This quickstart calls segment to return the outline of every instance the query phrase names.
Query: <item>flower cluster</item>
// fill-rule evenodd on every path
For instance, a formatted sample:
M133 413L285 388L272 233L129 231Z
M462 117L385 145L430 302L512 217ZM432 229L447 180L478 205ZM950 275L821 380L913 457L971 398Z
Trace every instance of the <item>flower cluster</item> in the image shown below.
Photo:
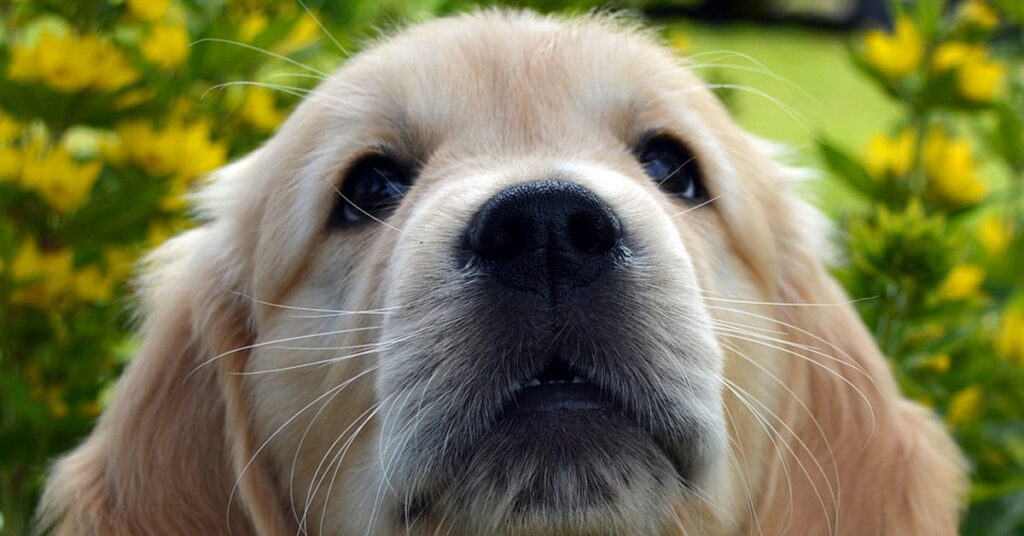
M11 60L7 68L7 76L12 80L20 82L40 82L59 91L67 93L88 90L108 92L118 90L135 82L141 76L125 52L105 38L95 35L85 35L79 36L67 31L57 35L46 30L34 43L22 42L11 47Z
M299 63L319 56L319 23L295 3L206 6L178 0L84 0L71 8L59 2L17 2L0 5L0 226L0 405L5 409L0 438L0 484L5 494L0 523L14 534L24 532L47 459L78 441L100 410L101 395L119 371L133 344L128 332L126 282L140 253L188 225L184 200L200 178L261 142L284 118L286 108L316 80L297 76L298 85L281 94L258 85L285 71L279 54L293 54ZM256 81L255 85L219 86L236 81ZM11 482L6 475L28 475Z
M951 74L958 98L969 103L984 103L994 101L1006 91L1007 64L991 57L984 41L999 24L999 14L982 0L969 0L963 3L957 16L942 34L925 35L909 14L899 16L891 33L880 30L869 31L863 38L862 60L892 88L906 89L907 86L936 75Z
M873 297L858 303L859 311L891 362L903 390L943 415L970 459L974 475L973 501L963 531L968 534L990 534L989 512L1004 512L1000 523L1014 533L1024 530L1024 515L1004 511L1002 505L1024 499L1024 445L1016 432L1024 422L1024 247L1024 68L1024 41L1008 44L998 38L1007 27L1020 33L1020 10L1000 10L983 0L966 0L948 13L942 2L920 2L897 14L892 30L869 30L854 47L855 64L904 110L902 119L870 138L863 156L858 158L824 140L819 147L833 174L862 196L867 206L854 206L841 215L846 262L837 271L853 297Z

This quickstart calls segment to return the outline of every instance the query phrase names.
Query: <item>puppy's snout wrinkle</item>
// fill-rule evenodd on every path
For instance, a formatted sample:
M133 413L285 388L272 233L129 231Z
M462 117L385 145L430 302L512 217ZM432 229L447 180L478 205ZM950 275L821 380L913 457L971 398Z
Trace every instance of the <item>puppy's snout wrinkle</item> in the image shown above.
M468 250L475 264L507 288L536 292L559 303L573 290L587 286L614 265L621 249L622 227L618 218L608 205L589 189L577 184L556 180L540 180L515 185L500 191L481 208L468 228L467 236Z

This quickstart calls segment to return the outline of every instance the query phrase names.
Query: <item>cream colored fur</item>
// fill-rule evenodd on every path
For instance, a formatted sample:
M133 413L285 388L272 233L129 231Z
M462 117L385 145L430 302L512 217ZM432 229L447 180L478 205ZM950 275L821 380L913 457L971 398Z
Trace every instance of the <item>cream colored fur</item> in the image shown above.
M385 519L391 491L428 460L409 446L430 438L399 398L411 399L400 380L428 336L444 337L452 358L488 336L456 302L465 289L447 278L449 248L482 202L507 185L554 175L587 186L608 203L647 247L649 287L636 286L630 316L650 318L654 338L702 348L702 360L683 367L668 354L651 362L704 388L699 415L720 432L695 491L651 495L639 484L605 512L589 511L562 533L955 535L966 482L963 463L947 432L926 410L901 398L887 365L844 294L824 269L825 230L819 216L792 192L800 172L780 165L773 150L739 130L696 76L643 31L611 18L555 19L524 13L483 12L419 25L354 57L305 101L264 147L215 174L200 200L203 225L166 243L148 259L142 276L143 346L119 382L116 397L86 442L55 464L39 511L40 528L62 535L337 534L472 533L474 527L503 527L498 511L442 497L450 510L415 527L397 526ZM380 145L409 156L422 164L416 184L386 222L358 230L328 230L325 223L347 164ZM713 202L696 210L657 191L629 150L640 134L651 128L667 130L687 142L700 162ZM420 411L439 411L454 402L455 384L440 372L429 400L420 400ZM547 525L543 513L507 533L540 534ZM653 501L671 523L640 515Z

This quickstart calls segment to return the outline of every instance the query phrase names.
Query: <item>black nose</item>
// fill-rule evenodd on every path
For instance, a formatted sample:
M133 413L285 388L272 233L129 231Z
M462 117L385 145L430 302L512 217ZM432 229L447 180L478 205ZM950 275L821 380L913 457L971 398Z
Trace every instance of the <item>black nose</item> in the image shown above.
M556 180L545 180L518 184L501 191L488 201L475 217L468 230L469 250L479 265L504 285L511 288L537 292L558 302L571 290L589 285L614 264L621 237L621 225L612 210L593 192L580 185Z

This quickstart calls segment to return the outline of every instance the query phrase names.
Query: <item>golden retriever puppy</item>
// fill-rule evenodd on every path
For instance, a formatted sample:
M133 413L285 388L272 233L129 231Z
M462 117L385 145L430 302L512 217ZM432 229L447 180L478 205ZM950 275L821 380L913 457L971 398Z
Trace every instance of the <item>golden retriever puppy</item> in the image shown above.
M40 525L59 534L413 535L950 535L956 531L965 478L960 456L949 436L927 411L901 398L885 362L841 290L823 268L823 223L792 191L799 173L774 161L772 151L743 132L686 65L644 32L614 19L595 17L566 21L525 13L483 12L418 25L354 57L306 99L268 144L218 173L200 199L205 224L164 244L149 260L144 277L144 341L93 434L55 466L41 506Z

